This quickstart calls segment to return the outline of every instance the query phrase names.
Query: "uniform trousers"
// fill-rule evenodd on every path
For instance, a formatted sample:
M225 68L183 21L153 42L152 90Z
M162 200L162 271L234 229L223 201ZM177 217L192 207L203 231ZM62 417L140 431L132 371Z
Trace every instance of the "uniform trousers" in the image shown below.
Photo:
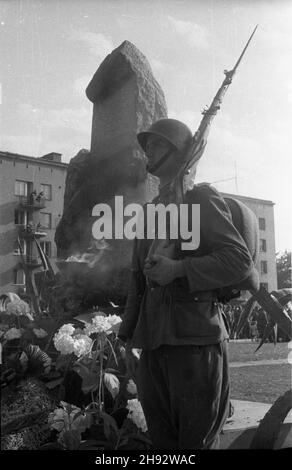
M137 382L138 396L143 408L150 436L154 449L214 449L219 448L219 434L228 415L229 407L229 382L227 340L215 344L202 346L192 345L163 345L154 350L148 351L143 350L140 359L137 374Z

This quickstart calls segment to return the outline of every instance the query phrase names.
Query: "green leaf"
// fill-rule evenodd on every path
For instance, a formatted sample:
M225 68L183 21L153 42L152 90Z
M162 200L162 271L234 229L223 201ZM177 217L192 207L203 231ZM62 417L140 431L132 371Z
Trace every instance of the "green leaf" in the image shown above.
M81 416L86 417L84 416L85 414L83 410L80 410L80 411L74 414L72 419L72 423L79 417Z
M97 316L106 316L105 312L98 311L91 313L87 313L79 315L73 318L83 323L91 323L94 317Z
M120 439L117 449L118 448L119 448L126 445L127 443L128 445L129 439L130 438L126 437L122 439Z
M113 374L105 372L104 375L104 383L106 387L109 390L114 400L117 395L118 395L119 391L120 383L118 378Z
M106 446L107 442L105 441L92 439L88 439L88 440L81 442L81 443L78 450L98 450L102 449Z
M54 389L54 388L62 383L63 383L64 379L64 377L62 377L57 379L56 379L46 383L45 386L50 390Z
M66 368L68 364L71 359L71 355L59 355L56 361L55 365L55 369L57 370L64 369Z
M274 332L275 330L275 326L276 326L275 322L271 321L266 325L266 326L264 331L260 342L255 352L257 352L266 341L269 337L273 330Z
M144 433L140 432L137 432L139 433L135 436L135 440L138 440L145 443L149 445L152 445L152 443L149 437L147 437Z
M90 413L84 412L84 410L80 410L80 411L74 414L72 420L72 426L75 420L76 421L79 417L83 418L79 420L74 424L74 426L72 427L77 428L80 433L85 432L86 429L90 428L90 427L92 423L92 414Z
M116 335L118 335L121 323L122 323L122 319L121 321L113 325L111 329Z
M72 370L74 370L82 376L81 374L85 374L89 372L90 372L90 367L89 367L81 362L77 361L72 367Z
M76 364L80 364L80 365L88 368L88 369L96 371L99 367L97 360L100 354L100 351L94 351L93 356L93 357L84 356L78 359L75 363ZM94 365L93 363L94 360Z
M119 371L115 369L111 368L106 368L104 371L104 372L113 373L117 375L118 373L119 375Z
M77 363L71 368L74 370L79 374L82 379L82 389L85 394L86 394L97 389L99 385L99 373L94 372L90 371L87 367L79 363Z
M98 389L99 385L99 377L95 374L89 374L91 375L87 377L82 379L82 391L86 394L92 392L93 392Z
M104 430L105 436L109 439L111 435L111 430L113 430L117 436L119 432L119 430L117 424L114 418L107 413L102 411L101 410L100 415L103 420L104 426Z
M65 450L61 444L57 442L53 442L51 443L47 443L40 446L40 450Z
M65 447L69 450L76 450L79 448L81 441L81 435L79 431L77 430L72 430L70 431L66 431L63 433L63 437L65 445Z

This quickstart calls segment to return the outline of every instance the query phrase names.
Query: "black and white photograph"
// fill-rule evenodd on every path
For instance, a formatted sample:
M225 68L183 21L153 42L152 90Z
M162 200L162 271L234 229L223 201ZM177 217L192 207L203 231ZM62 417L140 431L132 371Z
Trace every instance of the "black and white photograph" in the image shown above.
M292 1L285 0L0 0L0 356L1 378L1 451L34 451L43 461L63 449L62 459L99 465L200 465L210 457L230 462L261 451L280 460L292 446L292 228L291 217Z

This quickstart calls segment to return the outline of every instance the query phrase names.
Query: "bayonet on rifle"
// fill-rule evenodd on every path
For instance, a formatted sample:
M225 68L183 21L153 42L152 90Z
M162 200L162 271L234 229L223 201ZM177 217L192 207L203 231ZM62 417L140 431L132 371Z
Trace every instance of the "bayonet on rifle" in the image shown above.
M184 168L182 168L183 176L188 174L193 166L196 164L201 157L205 149L211 122L220 108L224 96L229 86L247 48L258 26L258 24L254 29L233 69L229 71L224 70L225 78L222 84L216 94L210 106L206 108L202 111L203 117L198 129L194 135L190 147ZM182 175L177 175L181 177Z

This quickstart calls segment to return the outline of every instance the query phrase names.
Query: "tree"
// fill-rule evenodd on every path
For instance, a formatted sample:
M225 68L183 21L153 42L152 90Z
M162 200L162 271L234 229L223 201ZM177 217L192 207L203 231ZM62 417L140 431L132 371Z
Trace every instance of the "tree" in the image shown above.
M276 259L277 271L277 275L278 289L287 288L291 288L292 286L291 271L291 251L285 250L284 253L277 253Z

